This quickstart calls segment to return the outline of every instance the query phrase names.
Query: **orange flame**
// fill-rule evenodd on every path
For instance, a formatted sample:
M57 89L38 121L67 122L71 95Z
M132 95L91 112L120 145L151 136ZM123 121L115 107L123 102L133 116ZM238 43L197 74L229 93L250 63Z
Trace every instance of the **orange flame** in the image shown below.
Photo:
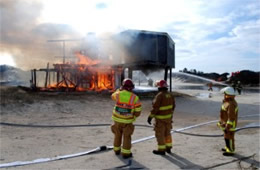
M60 81L53 85L49 85L48 88L51 89L59 89L82 91L95 91L99 92L105 90L114 91L115 89L115 70L110 66L104 64L100 65L97 64L101 64L101 60L93 60L90 58L78 52L77 51L76 56L79 60L77 64L54 64L55 69L59 71L56 73L60 72L59 79L57 74L57 79L58 80ZM117 68L117 72L121 72L122 70Z
M76 56L79 60L78 64L82 64L90 66L88 65L95 65L100 63L102 61L98 60L93 60L86 56L78 52L77 51Z

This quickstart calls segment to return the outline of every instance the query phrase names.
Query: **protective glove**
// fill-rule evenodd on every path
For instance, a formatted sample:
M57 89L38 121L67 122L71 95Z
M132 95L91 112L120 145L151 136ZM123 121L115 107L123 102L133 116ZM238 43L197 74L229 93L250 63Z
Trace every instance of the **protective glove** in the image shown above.
M229 124L227 124L225 128L226 131L230 131L231 125Z
M217 124L217 125L221 130L225 131L225 124L223 124L220 120Z
M150 124L151 126L152 117L148 117L147 121L149 125Z

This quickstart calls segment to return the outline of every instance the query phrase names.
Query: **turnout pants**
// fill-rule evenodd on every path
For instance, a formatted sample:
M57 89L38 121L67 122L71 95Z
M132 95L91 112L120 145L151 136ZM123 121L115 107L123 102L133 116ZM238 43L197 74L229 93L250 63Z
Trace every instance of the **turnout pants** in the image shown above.
M114 134L114 151L116 152L121 150L122 156L123 155L127 155L131 154L131 135L133 134L134 130L134 125L132 123L128 124L116 122L114 122L114 123L111 127L111 129ZM123 141L122 150L121 148L122 138L123 136Z
M157 140L158 146L158 151L165 151L166 149L169 150L172 148L172 137L170 131L171 133L172 125L172 120L170 119L156 119L155 124L154 131L155 129L155 136Z
M235 137L235 132L231 131L224 131L224 138L226 146L226 152L234 153L235 151L235 142L234 135Z

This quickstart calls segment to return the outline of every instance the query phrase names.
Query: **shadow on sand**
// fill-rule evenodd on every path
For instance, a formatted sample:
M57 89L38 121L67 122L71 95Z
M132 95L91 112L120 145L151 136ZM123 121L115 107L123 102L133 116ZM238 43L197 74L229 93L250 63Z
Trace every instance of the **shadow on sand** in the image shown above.
M260 167L260 162L256 161L254 158L255 154L254 154L250 156L244 156L239 154L235 154L235 155L229 157L237 158L236 159L223 163L222 163L208 167L204 168L205 169L210 169L218 167L232 163L237 162L238 162L238 167L241 169L259 169ZM246 166L248 167L245 167L241 164L244 162L248 164L250 164Z
M249 169L247 168L254 169L259 169L260 167L260 162L255 160L254 158L255 154L254 154L250 156L245 156L238 154L236 154L230 157L237 158L230 161L222 163L208 167L203 167L199 165L195 164L184 158L176 154L172 153L167 156L163 156L163 157L179 167L181 169L202 169L204 170L211 169L223 166L231 163L238 162L238 167L241 169ZM243 162L246 163L248 164L246 165L244 165Z
M168 155L164 156L163 157L171 162L177 166L181 169L205 169L202 166L195 164L192 162L191 162L188 160L174 153L169 153L171 154L166 154Z
M229 157L233 158L231 157L236 158L230 161L206 167L203 167L192 162L174 153L173 153L163 156L161 156L171 162L177 166L181 169L193 169L206 170L215 168L230 164L236 162L238 162L238 168L243 169L259 169L260 167L260 162L255 160L254 158L255 154L254 154L250 156L245 156L238 154L236 154L232 156ZM123 165L112 168L104 169L107 170L111 170L126 169L130 169L134 170L139 169L149 169L140 163L136 161L132 158L128 159L124 159L120 156L117 158L125 164ZM246 165L244 165L243 162L246 163L248 164Z
M136 161L132 158L126 159L124 159L120 156L116 157L125 164L123 165L112 168L109 168L109 170L113 170L124 169L131 169L129 170L133 169L132 170L140 169L144 170L142 169L150 169L146 167L140 163ZM106 170L108 170L107 168Z

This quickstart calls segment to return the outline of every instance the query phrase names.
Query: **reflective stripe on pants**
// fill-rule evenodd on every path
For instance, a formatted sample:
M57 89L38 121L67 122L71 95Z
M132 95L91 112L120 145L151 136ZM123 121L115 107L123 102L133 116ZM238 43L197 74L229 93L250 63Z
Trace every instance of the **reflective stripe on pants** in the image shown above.
M156 119L155 127L154 127L156 139L157 139L158 146L163 146L165 146L165 148L160 149L162 151L164 151L166 148L167 147L171 148L172 142L171 134L170 132L172 128L171 119L163 120ZM158 147L158 149L160 148Z
M224 137L226 144L226 146L229 150L226 149L227 152L234 152L235 150L235 139L234 135L235 137L235 132L233 131L225 131L224 133Z
M122 136L123 138L123 145L121 149L122 153L126 153L126 154L130 152L131 154L131 135L133 134L134 130L134 125L132 124L126 124L122 123L114 122L114 125L111 126L111 129L114 134L114 148L118 148L121 147L122 141Z

